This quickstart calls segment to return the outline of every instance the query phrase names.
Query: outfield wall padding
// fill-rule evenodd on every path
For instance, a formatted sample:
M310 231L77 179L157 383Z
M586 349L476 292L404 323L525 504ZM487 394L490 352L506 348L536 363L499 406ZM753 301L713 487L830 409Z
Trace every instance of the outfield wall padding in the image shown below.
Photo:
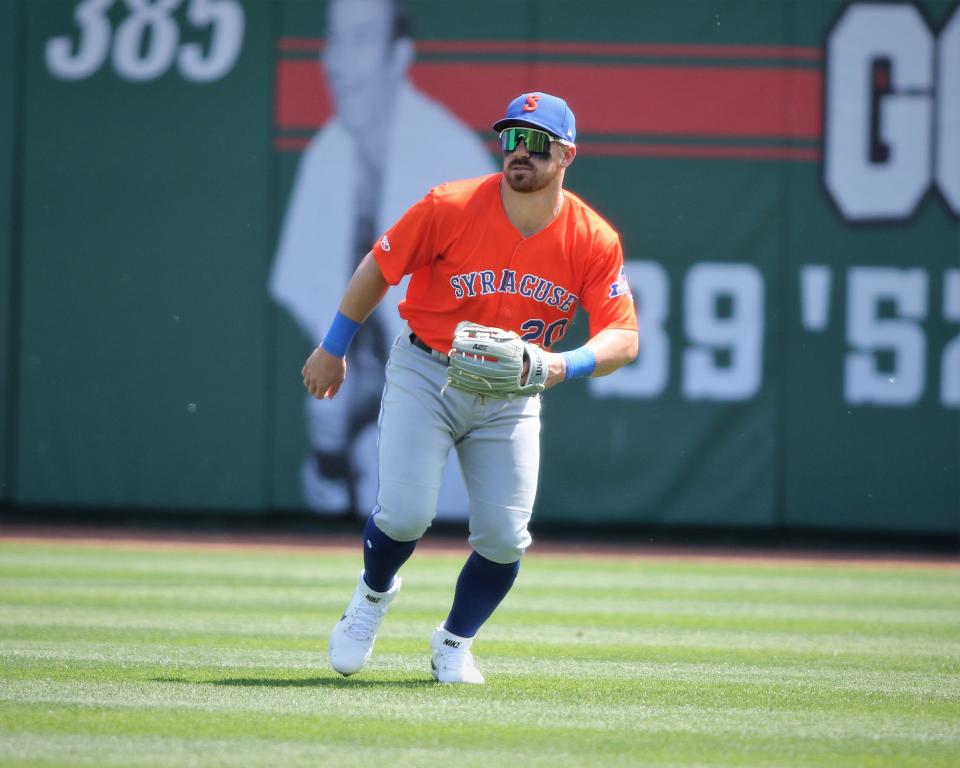
M413 88L486 147L491 169L498 160L489 125L517 92L538 89L564 94L578 114L578 154L566 183L620 230L641 322L641 358L611 378L566 383L545 396L542 470L536 516L543 523L736 527L762 530L816 528L932 534L960 532L960 88L952 62L960 62L960 8L953 2L866 4L713 0L584 3L414 0L410 4L416 57L409 74ZM328 28L322 3L223 0L216 4L185 0L168 13L116 3L98 15L89 0L22 1L0 8L0 428L0 499L22 504L264 511L304 507L301 468L311 449L298 370L316 339L268 287L286 221L322 136L331 136L338 105L321 65ZM331 161L315 182L318 219L347 194ZM356 473L373 471L370 421L348 425ZM326 222L312 239L318 260L327 259L337 236ZM424 124L393 151L413 156L412 142L444 142ZM14 188L13 129L23 125L22 184ZM556 349L569 349L586 339L582 315ZM342 286L344 268L331 266L316 291ZM25 13L25 39L12 46L15 8ZM23 113L13 114L16 86L23 87ZM355 39L357 62L376 59ZM422 170L410 166L385 186ZM374 78L359 63L353 76Z

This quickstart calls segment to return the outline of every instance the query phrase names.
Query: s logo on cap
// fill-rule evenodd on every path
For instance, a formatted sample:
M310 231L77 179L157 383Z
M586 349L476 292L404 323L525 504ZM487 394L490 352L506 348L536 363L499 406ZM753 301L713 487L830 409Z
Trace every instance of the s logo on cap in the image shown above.
M522 111L527 112L531 112L537 110L537 103L541 97L537 94L531 94L526 96L526 102L522 108Z

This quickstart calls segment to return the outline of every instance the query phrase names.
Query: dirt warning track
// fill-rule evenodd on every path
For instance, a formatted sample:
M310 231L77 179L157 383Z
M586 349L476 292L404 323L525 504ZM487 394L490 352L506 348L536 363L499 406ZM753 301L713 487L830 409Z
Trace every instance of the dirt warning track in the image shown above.
M72 526L0 524L0 541L58 543L74 545L165 548L186 548L243 549L356 552L359 558L359 534L243 531L234 532L179 529L154 529L120 526ZM680 559L687 561L768 563L773 564L823 564L877 566L921 566L960 569L960 558L952 554L913 552L901 553L741 547L682 546L635 543L580 542L565 540L536 539L526 557L574 557L581 556L649 560ZM447 535L433 535L429 532L418 545L418 549L455 554L466 554L470 551L465 539Z

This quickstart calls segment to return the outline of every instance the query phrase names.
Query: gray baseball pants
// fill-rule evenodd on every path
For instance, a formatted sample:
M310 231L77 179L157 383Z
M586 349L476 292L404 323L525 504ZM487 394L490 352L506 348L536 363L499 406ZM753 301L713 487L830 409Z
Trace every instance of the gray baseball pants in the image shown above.
M435 518L442 472L451 447L456 447L469 497L469 545L482 556L497 563L517 562L532 541L527 529L535 498L539 471L540 449L539 441L541 400L539 396L502 399L471 395L446 385L446 364L411 343L408 329L397 338L390 352L379 419L379 486L375 525L395 541L412 541L421 538Z

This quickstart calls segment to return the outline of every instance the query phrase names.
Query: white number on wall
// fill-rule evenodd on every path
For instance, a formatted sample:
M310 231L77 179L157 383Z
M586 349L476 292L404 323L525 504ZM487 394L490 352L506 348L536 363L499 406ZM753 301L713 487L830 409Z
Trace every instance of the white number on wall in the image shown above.
M847 339L852 349L846 356L844 383L846 402L853 404L909 405L918 401L924 392L926 349L925 335L919 323L926 315L928 275L923 269L851 268L848 275L847 306ZM881 365L879 354L884 352L892 355L892 364L887 368ZM880 316L889 313L892 317Z
M204 56L203 47L197 43L187 43L180 48L178 63L180 70L188 79L199 82L207 82L219 79L232 69L240 53L245 25L245 19L242 7L229 0L193 0L188 7L187 18L193 26L199 28L212 27L212 37L208 54Z
M182 0L123 0L130 12L117 28L112 54L112 61L117 72L126 79L136 81L155 79L168 70L175 55L179 38L179 27L170 16Z
M731 401L751 399L762 384L764 319L764 285L762 275L751 264L695 264L686 275L684 283L684 328L690 345L683 353L682 392L687 399ZM611 376L589 379L590 394L599 397L653 398L662 395L669 383L670 341L666 327L669 311L669 281L666 271L656 262L627 262L624 267L635 298L640 330L640 353L637 360ZM729 312L720 311L720 302L727 302Z
M928 341L924 324L929 312L930 274L924 269L853 267L847 270L845 338L849 347L844 357L843 395L846 403L861 406L904 407L918 403L927 393ZM762 274L751 264L700 263L692 266L683 280L684 348L681 355L681 392L687 400L743 401L756 396L763 383L765 292ZM670 379L671 343L667 325L670 313L670 286L667 272L656 262L626 262L625 268L636 302L640 333L640 356L613 376L588 379L591 396L651 399L664 395ZM940 359L939 401L946 408L960 408L960 334L953 335L940 351L928 353ZM801 271L816 269L819 280L807 280L824 288L815 312L804 311L804 328L815 333L827 330L829 319L829 274L822 274L826 267L805 267ZM943 274L942 318L949 324L960 324L960 269L947 269Z
M684 313L686 336L695 344L684 351L683 392L687 398L728 401L749 399L758 392L762 378L764 315L764 282L761 274L754 266L747 264L698 264L688 272L685 283ZM729 312L721 314L719 307L721 301L729 302ZM720 354L726 355L727 360L721 360Z
M69 36L58 37L47 41L45 52L48 69L56 77L66 80L76 80L88 77L100 69L108 55L112 30L106 14L114 0L85 0L75 8L73 18L79 30L79 36L75 51L73 42Z
M121 0L125 15L114 33L108 13L119 0L82 0L76 7L73 17L77 27L76 36L64 35L47 40L45 56L49 71L56 77L67 80L80 80L91 76L101 69L109 56L115 71L122 78L137 82L152 80L162 76L176 64L178 71L190 81L210 82L225 76L234 66L242 48L245 29L245 14L238 0ZM175 13L185 1L187 22L194 28L210 30L210 43L205 54L204 46L193 42L180 44L181 32Z
M960 334L949 342L944 349L941 360L941 401L945 406L960 407ZM953 269L945 271L943 294L943 315L946 320L955 323L960 323L960 270Z

